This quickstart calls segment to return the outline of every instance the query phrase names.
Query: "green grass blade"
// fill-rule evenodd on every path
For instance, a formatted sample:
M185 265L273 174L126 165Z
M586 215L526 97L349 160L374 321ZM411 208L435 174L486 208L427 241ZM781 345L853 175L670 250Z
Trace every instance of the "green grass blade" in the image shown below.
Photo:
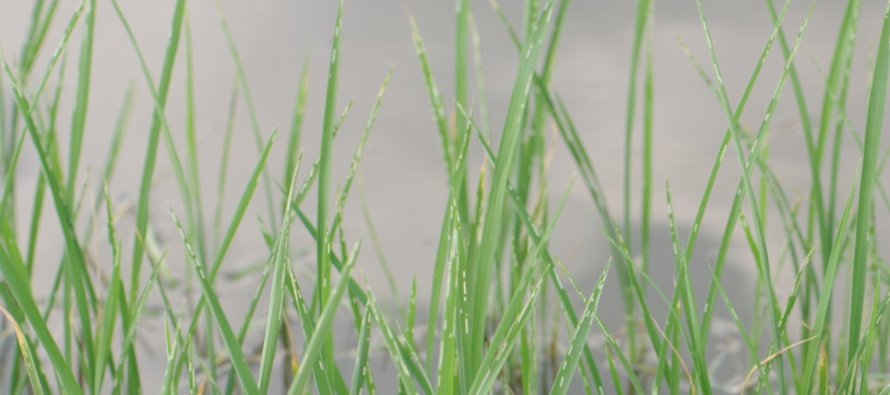
M329 207L331 199L330 185L332 161L333 139L336 111L336 98L339 76L340 46L342 23L342 12L343 4L342 0L339 3L336 19L329 66L323 123L321 134L321 143L318 172L317 228L316 239L317 269L317 301L319 306L326 306L331 295L331 246L332 242L329 237ZM316 335L325 339L322 351L322 362L331 368L335 365L333 353L334 342L330 333L321 332Z
M344 204L350 191L354 177L358 170L364 150L382 102L383 97L385 93L394 69L390 68L381 85L371 111L353 155L347 175L339 194L337 198L339 205Z
M449 204L446 208L438 243L436 259L433 270L433 279L428 316L427 329L437 327L439 304L444 282L457 283L456 276L446 280L446 266L449 261L449 253L453 253L456 246L451 243L456 243L453 231L460 228L461 220L457 217L461 214L456 211L456 202L460 179L452 178L450 182ZM467 152L470 140L469 134L465 133L464 138L458 151L455 168L450 170L453 173L465 173L467 164ZM427 331L427 365L429 369L432 365L433 347L435 340L435 331ZM448 300L446 296L445 302L447 311ZM446 354L442 358L449 358L453 357ZM459 265L452 261L451 266ZM445 285L446 293L450 292ZM472 125L472 117L468 116L470 120ZM446 320L443 316L443 326ZM440 369L444 362L440 362ZM446 378L450 376L446 371Z
M458 306L461 291L459 255L459 229L453 217L457 215L457 210L452 197L449 205L450 209L443 228L443 235L448 234L444 242L445 246L440 251L442 257L443 267L447 265L448 274L443 279L444 274L440 273L433 279L445 288L444 304L440 338L439 343L439 361L437 371L437 380L436 393L450 394L455 392L457 342ZM427 364L429 365L432 358L432 345L436 318L431 312L428 333ZM438 296L431 304L438 305ZM437 269L439 260L437 255Z
M309 308L303 296L293 270L289 270L289 275L288 288L300 321L300 323L303 333L304 339L311 339L315 332L316 325ZM311 366L319 393L324 394L332 394L331 384L329 375L325 374L324 365L322 361L318 361ZM305 368L306 364L304 360L298 369Z
M371 310L367 308L363 317L361 327L357 338L358 342L356 359L351 380L350 395L360 395L365 382L368 378L368 359L370 343Z
M308 65L310 57L308 50L301 69L298 88L297 89L297 95L294 106L294 112L291 126L286 158L284 174L285 178L291 174L297 165L296 159L300 152L301 148L301 141L303 125L303 121L305 116L305 106L308 89ZM285 212L287 207L285 206Z
M142 235L146 234L148 224L149 196L156 163L162 118L160 114L164 108L157 108L153 117L146 146L146 152L140 184L136 213L136 233ZM159 104L165 105L172 77L172 71L178 49L185 5L185 0L177 0L174 10L168 41L163 62L161 76L157 88ZM144 249L137 238L134 243L131 266L130 299L135 299L135 293L139 286L139 279L141 275L141 267Z
M288 210L287 214L282 222L282 227L276 242L274 254L270 263L273 268L272 284L266 323L259 375L259 385L260 393L267 393L271 376L273 361L278 344L277 339L284 311L282 310L285 290L285 279L287 275L286 267L288 263L290 227L292 223L292 211ZM289 190L286 201L289 202L293 200L297 185L296 176L299 168L295 166L289 185Z
M446 170L450 170L453 165L452 142L448 132L446 112L442 98L434 79L426 49L416 22L409 12L409 19L412 29L412 35L415 51L417 54L425 84L428 97L433 114L433 118L436 124Z
M185 132L187 152L187 173L184 178L190 186L189 190L191 201L184 202L192 207L193 218L190 218L190 232L195 241L198 253L202 260L206 259L207 253L204 213L203 201L201 191L201 180L199 166L198 142L195 117L196 117L194 83L194 57L192 43L191 25L187 17L184 22L185 38L185 93L186 109Z
M653 50L650 36L646 58L643 94L643 106L642 161L641 214L640 246L642 267L644 272L648 271L650 251L650 234L652 199L653 148L653 134L655 113L654 106L654 89Z
M114 330L116 323L116 315L122 288L120 268L122 254L120 240L117 238L110 195L106 184L104 190L108 222L107 226L109 241L112 247L113 268L109 282L107 294L101 317L101 325L97 335L96 367L92 384L92 393L99 393L104 380L105 365L110 356L111 348L111 343L114 337Z
M888 81L888 73L890 73L890 26L890 1L884 17L878 49L874 75L871 81L865 132L865 147L863 156L862 171L857 208L857 218L855 236L850 305L850 314L848 359L852 364L857 349L860 343L861 327L863 316L865 284L869 250L869 235L873 220L872 216L878 151L883 123Z
M220 236L219 232L222 228L222 210L225 194L225 189L228 172L228 167L229 157L231 150L231 143L234 130L234 122L236 113L238 93L238 85L236 76L231 92L227 114L228 114L225 132L223 139L223 147L219 166L220 172L217 181L217 195L216 206L214 212L214 221L213 226L214 232L213 245L213 249L216 250L220 243Z
M633 246L630 228L631 214L631 171L631 150L635 115L638 74L641 54L643 49L644 32L650 16L654 2L647 0L636 1L633 42L631 49L630 71L627 91L628 95L626 104L625 121L624 166L623 201L627 202L624 206L624 239L629 247ZM635 346L631 345L632 353ZM632 314L632 310L625 312Z
M257 149L260 150L263 146L262 130L259 122L250 88L241 58L236 47L231 31L219 0L213 1L217 11L217 16L219 20L225 36L227 45L232 56L235 66L237 79L240 83L248 113ZM270 217L268 219L270 224L275 224L275 207L273 203L273 198L271 182L268 171L263 169L263 185L266 195L266 202Z
M455 12L455 40L454 59L455 65L454 69L455 75L454 83L455 83L454 100L459 106L467 107L468 103L469 61L470 44L469 31L471 9L469 0L455 0L456 9ZM462 132L469 129L466 128L467 120L458 112L455 125L455 131ZM460 141L464 136L456 136L455 141ZM416 29L416 25L411 26Z

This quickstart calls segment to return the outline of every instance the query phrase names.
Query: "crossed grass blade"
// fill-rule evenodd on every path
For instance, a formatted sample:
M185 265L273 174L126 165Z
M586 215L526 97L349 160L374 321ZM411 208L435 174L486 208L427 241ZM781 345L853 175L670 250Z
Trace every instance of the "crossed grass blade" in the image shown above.
M324 359L320 355L327 337L323 334L330 334L335 314L341 299L351 280L350 274L355 264L360 246L360 242L355 245L340 272L340 277L334 287L329 298L323 307L315 328L315 332L308 341L304 351L303 362L288 390L289 395L301 394L308 380L311 367L316 365L319 360L324 363ZM316 383L323 377L316 376ZM325 374L323 370L321 374Z
M587 340L593 321L603 288L605 280L611 264L607 264L596 283L592 292L587 300L581 320L575 328L573 333L564 359L554 379L553 385L551 389L551 395L565 395L568 391L569 387L569 383L577 368L583 351L587 346Z

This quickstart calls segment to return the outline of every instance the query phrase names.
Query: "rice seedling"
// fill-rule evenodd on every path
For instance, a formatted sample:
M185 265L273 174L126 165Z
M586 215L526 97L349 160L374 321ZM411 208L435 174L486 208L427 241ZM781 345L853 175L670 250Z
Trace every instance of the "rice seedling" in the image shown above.
M721 43L711 4L689 3L697 37L678 37L680 54L715 108L714 124L724 132L699 184L658 183L667 139L658 118L663 74L656 1L638 0L628 9L626 63L624 92L610 93L620 105L614 163L605 163L593 137L605 132L588 124L560 76L564 42L573 40L573 10L584 6L565 0L528 0L512 5L455 0L446 76L437 74L439 50L416 9L403 16L405 45L413 54L412 64L394 64L382 79L364 123L356 129L351 122L364 99L342 101L350 66L351 2L337 1L323 79L309 69L317 49L306 51L296 69L288 126L264 129L267 120L245 48L238 48L237 28L219 0L212 2L223 48L233 73L215 149L201 144L202 92L201 6L185 0L171 1L161 58L153 58L125 4L119 2L35 0L20 50L0 49L0 175L3 187L0 213L0 392L12 394L231 393L407 394L890 393L890 286L882 234L890 207L882 175L890 153L881 145L890 61L890 1L879 18L858 0L848 0L835 17L837 38L823 74L816 56L817 85L808 82L809 65L801 60L818 8L813 1L800 8L767 0L758 13L768 22L747 80L736 77ZM426 138L439 141L442 195L432 208L438 228L426 262L395 262L379 224L392 222L392 213L378 212L361 172L383 113L413 116L412 109L389 107L390 80L415 67L431 120ZM106 7L138 65L114 115L96 106ZM487 59L491 24L513 53L507 92L491 88ZM581 241L603 253L580 264L561 250L567 217L580 217L592 225ZM785 149L800 152L805 181L788 180L776 159ZM800 131L787 139L774 132L781 103L791 103ZM263 255L246 268L237 266L240 240L259 239ZM865 21L882 26L871 58L859 54ZM91 120L111 115L113 122L103 150L95 148ZM170 173L176 197L164 202L155 191L164 173ZM359 189L365 233L355 231L354 189ZM568 165L578 174L580 194L558 173ZM119 196L122 175L136 183L133 199ZM257 150L239 148L239 129L246 129ZM732 278L732 264L747 265L753 277ZM740 299L728 288L744 281L751 300ZM139 162L126 157L127 144L139 140ZM369 283L363 274L379 268L386 283ZM139 125L131 115L144 107L150 119ZM311 86L323 80L324 96L316 98ZM815 90L823 97L818 110L810 106ZM751 117L762 120L749 131L743 122ZM408 195L399 204L428 204ZM360 248L369 236L375 251ZM234 163L247 152L249 166ZM139 175L121 173L133 163ZM23 176L33 158L33 178ZM398 226L407 238L414 228Z

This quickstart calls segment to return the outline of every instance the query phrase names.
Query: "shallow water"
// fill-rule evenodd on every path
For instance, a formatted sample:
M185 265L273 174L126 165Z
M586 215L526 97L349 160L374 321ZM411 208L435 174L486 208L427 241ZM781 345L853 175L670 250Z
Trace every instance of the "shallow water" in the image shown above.
M361 164L364 189L379 238L404 296L415 273L419 289L428 290L447 187L436 136L412 42L406 9L418 20L444 98L452 97L452 4L448 2L345 2L339 107L354 97L355 104L336 142L334 181L342 179L382 79L391 65L396 68ZM653 277L660 288L670 291L674 274L662 180L670 180L675 213L686 236L727 123L721 109L674 37L683 40L702 64L710 63L694 1L658 3L653 37L655 69L655 162ZM566 101L603 182L611 208L621 215L622 145L633 14L632 2L576 2L572 4L554 70L554 86ZM311 80L304 135L305 158L314 158L317 150L335 2L223 2L244 64L264 136L277 126L289 129L302 59L308 54ZM132 80L138 88L137 102L111 192L119 204L135 196L151 112L151 101L132 48L110 5L100 1L93 66L94 72L83 166L101 167L124 88ZM189 3L189 15L194 37L198 123L201 139L202 188L209 211L215 199L216 177L234 68L213 4L207 1ZM761 2L706 1L704 5L729 95L737 101L772 28L771 20ZM599 220L586 190L575 184L552 239L551 251L564 260L586 294L609 258L609 248L599 230ZM474 11L483 38L485 73L493 131L501 125L515 72L516 52L487 2L475 2ZM829 68L842 2L817 1L796 63L812 113L820 107L823 87L818 70ZM805 193L810 182L803 137L789 84L782 97L772 126L770 162L789 192ZM697 293L704 294L739 174L734 151L729 149L709 209L695 257ZM153 72L157 73L163 54L173 2L126 2L123 6ZM859 41L847 111L858 131L864 124L867 46L877 38L884 4L864 0ZM258 155L242 99L235 132L226 200L229 213ZM184 271L181 248L165 203L180 200L173 178L164 176L153 193L152 221L162 246L170 249L171 271ZM222 270L231 273L266 257L255 216L266 214L260 189ZM724 285L745 322L754 314L751 305L755 270L741 238L724 276ZM784 60L775 45L742 121L756 131L776 84ZM5 56L14 57L26 27L29 3L0 4L0 30ZM576 167L557 138L550 174L550 194L555 203L566 189ZM371 244L366 243L357 270L381 298L389 293ZM254 285L251 278L228 281L224 301L232 318L241 316ZM166 114L174 130L184 123L183 58L182 51ZM27 151L19 167L19 202L28 202L40 168L32 151ZM343 229L352 241L367 232L357 189L349 202ZM59 255L58 240L54 214L46 216L39 259L54 262ZM607 321L619 324L621 312L617 287L610 285L600 309ZM70 113L77 52L69 49L69 70L60 114ZM795 1L783 26L792 40L809 4ZM859 150L848 140L841 169L849 184L854 173ZM277 178L283 163L285 139L279 138L270 163ZM294 244L306 249L305 264L311 266L313 242L301 233ZM58 42L63 24L58 23L50 33L44 55ZM511 21L519 21L520 7L504 4ZM791 276L781 277L780 297L790 291ZM74 2L63 2L59 22L69 16ZM777 257L783 240L774 237L768 246ZM142 380L151 384L162 371L150 371ZM768 232L780 235L780 223L772 221ZM471 169L481 165L481 152L476 151ZM20 229L26 229L26 215L19 215ZM428 304L428 294L419 294L419 304ZM35 283L48 285L51 279L36 277ZM166 161L160 159L158 173L163 175ZM315 211L311 198L305 212ZM640 180L638 161L633 176ZM123 231L125 242L133 236Z

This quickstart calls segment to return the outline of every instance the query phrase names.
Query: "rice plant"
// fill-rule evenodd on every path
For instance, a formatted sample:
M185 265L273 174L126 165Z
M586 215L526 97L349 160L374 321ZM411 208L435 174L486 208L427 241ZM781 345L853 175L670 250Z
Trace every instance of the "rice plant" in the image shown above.
M798 16L787 1L766 0L759 11L772 27L748 38L761 48L737 98L731 94L739 77L727 73L725 50L714 38L710 4L693 1L701 52L681 44L668 50L685 53L719 113L722 137L703 183L692 189L656 179L659 147L657 16L663 6L651 0L633 2L626 74L607 76L626 80L621 128L609 132L578 122L579 107L566 98L576 87L558 84L560 52L576 4L569 0L527 0L513 5L454 0L452 50L443 75L412 11L391 18L405 18L405 45L413 45L416 64L397 64L381 76L370 109L343 100L344 54L352 2L340 0L331 16L330 47L307 53L298 72L290 125L262 118L243 53L222 1L212 3L233 72L227 109L219 115L218 151L204 146L198 121L201 70L193 1L172 1L162 54L157 60L134 28L136 19L117 1L81 0L71 7L56 0L34 0L21 49L0 48L0 170L4 188L0 204L0 392L12 394L233 393L405 394L890 393L890 289L881 233L890 207L882 177L888 155L881 144L890 68L890 1L881 15L865 13L860 0L848 0L837 18L837 37L827 70L802 60L815 0ZM444 204L436 207L439 230L429 262L392 262L374 227L375 208L363 196L362 161L380 112L407 111L388 107L390 79L409 67L418 70L431 120L426 138L438 141ZM101 16L118 24L138 65L114 115L95 104L97 51L102 50ZM552 247L575 194L584 195L584 217L597 231L582 236L604 250L592 282ZM784 178L771 156L778 107L793 102L808 179L802 187ZM506 36L515 54L508 96L488 89L482 24L492 24ZM736 300L727 290L729 261L753 266L752 300ZM594 155L590 137L598 133L621 135L620 163L605 163ZM91 147L89 117L115 117L106 150ZM239 266L234 250L240 236L263 240L261 259ZM705 214L724 216L712 250L703 248ZM575 173L566 189L554 188L553 161L570 163ZM118 195L123 161L136 167L132 197ZM851 114L855 84L866 84L864 119ZM246 113L251 147L233 144L238 119ZM156 197L157 184L170 177L178 196L173 202ZM346 223L360 202L366 233L352 233ZM715 193L729 182L727 209L714 214ZM818 97L800 75L814 69L821 75ZM881 25L879 37L860 37L862 19ZM125 141L139 140L141 158L121 157ZM691 211L679 208L678 191L700 197ZM387 284L369 284L361 270L383 270ZM152 116L147 124L131 123L131 113L142 105ZM428 290L409 269L420 264L431 274ZM20 175L32 156L38 169L33 183ZM324 51L326 70L310 70L311 59ZM656 237L668 239L670 253L660 260ZM323 81L324 98L310 95L310 81ZM493 116L491 98L504 100L503 118ZM619 174L620 188L601 180L601 174ZM170 116L171 105L182 105L183 123ZM667 287L657 264L671 262ZM855 142L855 159L841 153L848 142ZM105 155L98 172L90 167L99 152ZM865 59L869 72L863 75L852 65ZM397 289L403 278L413 278L411 289ZM247 177L236 177L232 168L249 168ZM753 306L751 317L738 313L741 306ZM343 143L342 135L356 137L354 147ZM762 74L769 60L781 66ZM318 136L318 146L307 145L307 136ZM364 125L354 129L348 121L358 117ZM808 102L822 96L818 109ZM252 160L236 164L233 155ZM305 120L319 120L316 131Z

